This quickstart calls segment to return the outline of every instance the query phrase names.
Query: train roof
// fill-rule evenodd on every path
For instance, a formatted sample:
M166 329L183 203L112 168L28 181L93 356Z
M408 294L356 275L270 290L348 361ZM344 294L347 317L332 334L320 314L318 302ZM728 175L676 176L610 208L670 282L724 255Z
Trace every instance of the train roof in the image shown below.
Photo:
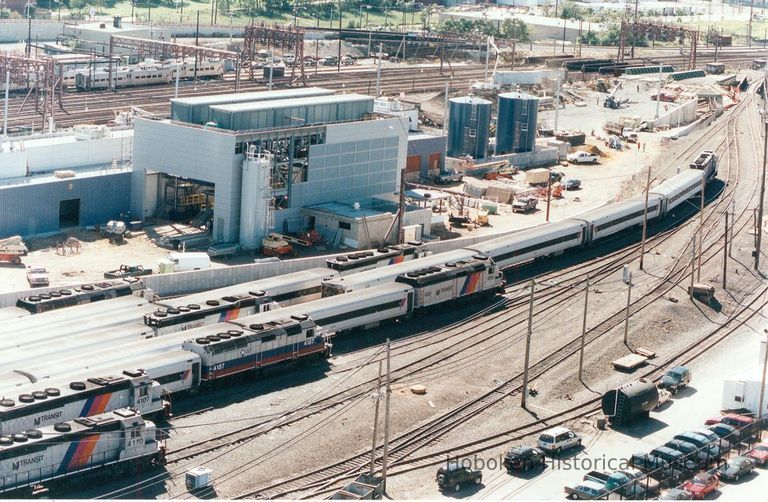
M539 225L521 230L515 232L504 236L472 244L467 248L482 254L486 254L490 251L499 247L514 244L532 238L536 238L545 232L549 235L561 231L578 231L584 227L585 223L581 221L572 219L568 219L563 221L547 224Z
M122 429L122 423L131 426L145 424L144 420L137 411L129 408L124 408L107 413L60 423L31 430L8 437L0 438L0 459L7 458L16 454L15 450L28 451L29 447L35 444L54 444L69 436L76 436L84 433L105 432ZM16 436L26 438L21 441L13 440Z
M687 169L672 177L669 178L650 190L650 194L666 194L691 185L692 184L700 183L704 174L703 170L693 169Z
M66 400L70 396L87 396L103 389L117 390L129 387L131 379L141 377L145 374L137 370L132 371L124 371L123 374L73 379L60 377L35 383L31 383L21 386L16 389L17 394L10 396L6 393L0 402L0 420L7 419L14 415L18 415L20 410L26 410L45 405L48 400ZM32 411L25 411L24 413L32 413ZM91 375L97 374L92 371Z
M323 319L324 313L329 310L349 307L391 294L397 294L412 290L410 286L393 282L357 291L353 294L329 296L301 304L291 306L234 320L227 323L245 328L254 323L264 323L296 315L306 315L313 320Z
M417 286L425 286L443 281L460 276L465 276L472 272L483 271L488 263L487 259L478 259L472 258L472 259L446 263L445 265L429 267L404 274L397 278L396 282Z
M361 272L356 273L323 282L326 284L331 284L348 288L385 280L390 276L392 281L401 274L428 267L442 265L448 262L471 258L476 252L469 249L459 249L404 262L399 264L385 266Z
M336 277L338 274L326 268L315 268L306 270L247 282L203 292L170 299L162 299L154 302L165 307L175 307L192 304L202 304L211 299L219 299L230 296L252 294L263 292L270 296L275 296L305 288L310 284L319 285L323 279Z
M577 215L571 218L585 221L594 222L606 218L619 217L624 211L643 210L645 194L640 194L617 203L609 204ZM658 203L661 199L660 195L651 192L649 195L649 209L654 203Z

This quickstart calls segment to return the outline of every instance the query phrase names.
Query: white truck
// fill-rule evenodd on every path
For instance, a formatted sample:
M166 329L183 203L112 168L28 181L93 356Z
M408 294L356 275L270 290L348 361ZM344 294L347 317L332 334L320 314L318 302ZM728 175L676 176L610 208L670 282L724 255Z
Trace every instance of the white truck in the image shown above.
M28 249L20 236L14 236L4 239L0 239L0 262L10 262L16 265L21 264L21 257L26 255L28 253Z
M191 252L187 253L169 252L166 258L161 259L158 263L158 273L168 273L207 269L210 268L210 258L207 253L201 252Z
M587 152L583 151L577 151L567 155L568 162L573 163L579 164L584 163L596 163L598 159L597 155L591 154Z

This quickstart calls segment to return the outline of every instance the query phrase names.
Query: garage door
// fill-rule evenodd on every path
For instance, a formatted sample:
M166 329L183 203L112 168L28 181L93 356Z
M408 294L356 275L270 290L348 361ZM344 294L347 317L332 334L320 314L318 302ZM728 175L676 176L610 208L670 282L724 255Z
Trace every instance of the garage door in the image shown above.
M409 173L416 172L420 171L421 161L421 155L415 155L413 156L408 156L406 164L406 172Z

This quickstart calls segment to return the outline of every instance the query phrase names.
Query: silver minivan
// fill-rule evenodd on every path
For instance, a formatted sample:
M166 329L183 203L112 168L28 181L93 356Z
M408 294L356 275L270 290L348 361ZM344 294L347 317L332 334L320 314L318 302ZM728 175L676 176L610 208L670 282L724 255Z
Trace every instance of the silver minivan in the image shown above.
M557 453L581 445L582 439L579 435L567 428L562 426L555 427L544 432L537 438L537 446L546 452L553 453Z

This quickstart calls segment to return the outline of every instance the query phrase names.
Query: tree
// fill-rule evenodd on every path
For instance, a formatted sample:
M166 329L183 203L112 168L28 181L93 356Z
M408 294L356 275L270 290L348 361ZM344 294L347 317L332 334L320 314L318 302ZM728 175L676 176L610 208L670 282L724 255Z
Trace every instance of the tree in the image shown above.
M588 13L591 9L585 9L569 1L565 1L561 6L558 14L560 18L565 19L582 19L586 17Z
M528 25L521 20L516 18L506 19L501 27L501 37L506 38L511 38L516 39L521 42L531 42L531 34Z

